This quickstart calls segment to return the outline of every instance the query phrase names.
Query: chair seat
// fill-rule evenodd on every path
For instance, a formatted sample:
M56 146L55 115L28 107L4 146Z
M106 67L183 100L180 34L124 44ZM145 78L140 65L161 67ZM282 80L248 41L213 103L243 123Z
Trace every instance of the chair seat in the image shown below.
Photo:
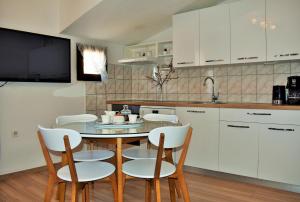
M149 179L154 178L156 159L138 159L136 160L128 161L123 164L123 173L130 176L140 178ZM168 162L164 161L162 161L161 168L160 177L166 177L171 175L176 172L176 167L172 164Z
M79 183L80 182L87 182L102 179L109 176L113 173L115 172L115 167L111 164L106 162L94 161L92 162L83 162L75 163L76 170ZM71 182L71 177L68 164L57 171L57 175L60 179Z
M109 159L113 157L114 156L114 152L113 151L105 150L87 150L85 151L81 151L73 153L74 162L75 161L99 161Z
M128 159L134 159L132 160L139 159L156 159L157 155L157 150L151 149L142 149L139 147L132 147L134 148L130 148L123 151L123 157L127 158Z

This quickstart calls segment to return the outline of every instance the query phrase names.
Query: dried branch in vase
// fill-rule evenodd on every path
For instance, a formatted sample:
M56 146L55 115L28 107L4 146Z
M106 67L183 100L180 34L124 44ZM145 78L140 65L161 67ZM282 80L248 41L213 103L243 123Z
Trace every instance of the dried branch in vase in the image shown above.
M153 71L152 76L147 76L146 78L152 81L155 85L155 86L159 87L160 90L162 90L164 85L168 83L171 79L172 80L180 78L177 76L173 76L173 75L175 72L175 67L174 69L173 64L172 59L169 65L157 65L157 66L153 68Z

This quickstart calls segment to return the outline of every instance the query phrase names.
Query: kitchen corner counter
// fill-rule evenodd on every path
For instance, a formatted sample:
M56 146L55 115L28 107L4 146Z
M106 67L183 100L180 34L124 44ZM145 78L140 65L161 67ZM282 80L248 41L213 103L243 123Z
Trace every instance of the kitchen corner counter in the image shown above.
M120 100L118 101L107 101L107 104L125 104L130 105L151 106L158 106L179 107L196 107L217 108L226 108L247 109L256 109L287 110L300 110L300 105L277 105L258 103L227 103L221 104L201 103L197 103L190 101L158 101L128 100Z

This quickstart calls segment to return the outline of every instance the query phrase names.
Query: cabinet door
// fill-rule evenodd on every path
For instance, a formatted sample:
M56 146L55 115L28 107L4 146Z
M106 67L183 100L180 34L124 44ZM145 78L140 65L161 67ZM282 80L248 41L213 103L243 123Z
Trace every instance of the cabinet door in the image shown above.
M200 55L199 50L199 11L186 12L188 13L178 14L173 16L173 51L174 63L173 63L175 67L198 66L200 62L199 59Z
M258 176L263 179L291 184L300 185L300 145L300 127L292 125L274 125L268 124L261 126L259 141L260 145L259 148L259 165Z
M218 170L218 155L219 133L219 109L215 108L191 108L179 107L175 109L181 123L185 124L190 123L193 129L192 139L190 143L187 157L184 165L206 169L213 170ZM177 161L181 155L177 154Z
M224 4L212 7L200 10L200 65L205 65L226 64L230 64L230 21L229 8L228 4Z
M220 121L220 136L219 163L220 171L235 174L252 177L257 177L258 161L258 136L259 128L256 124L250 123L236 122L232 122Z
M300 6L300 0L267 0L266 14L267 16L267 59L271 61L278 60L283 60L300 59L300 28L299 24L300 18L300 14L299 10Z
M266 61L266 49L265 26L265 0L243 0L230 3L231 35L231 63L259 62Z

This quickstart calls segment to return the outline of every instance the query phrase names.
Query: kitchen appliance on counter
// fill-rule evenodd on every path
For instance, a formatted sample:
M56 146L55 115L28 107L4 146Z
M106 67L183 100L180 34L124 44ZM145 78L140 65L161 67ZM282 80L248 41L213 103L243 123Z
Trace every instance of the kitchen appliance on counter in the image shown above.
M281 105L286 104L286 87L282 85L277 85L273 86L273 87L272 104L277 105Z
M287 104L292 105L300 105L300 76L292 76L288 77L287 85L286 87L288 91L287 100Z

